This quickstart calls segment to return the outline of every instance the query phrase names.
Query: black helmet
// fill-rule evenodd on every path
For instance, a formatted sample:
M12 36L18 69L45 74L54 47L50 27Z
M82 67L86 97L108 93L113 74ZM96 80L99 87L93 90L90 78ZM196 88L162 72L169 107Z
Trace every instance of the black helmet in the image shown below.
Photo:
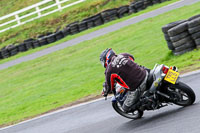
M110 48L108 48L102 52L100 56L100 61L102 65L106 68L110 61L113 56L116 55L114 51Z

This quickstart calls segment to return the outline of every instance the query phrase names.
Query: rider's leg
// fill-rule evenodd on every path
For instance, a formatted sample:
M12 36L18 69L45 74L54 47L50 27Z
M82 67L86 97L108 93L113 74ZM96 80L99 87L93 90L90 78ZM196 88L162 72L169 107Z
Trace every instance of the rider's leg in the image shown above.
M146 85L148 74L148 72L146 72L146 76L142 83L141 84L136 90L132 91L128 91L127 97L126 98L124 102L122 107L125 112L132 110L134 110L135 107L136 109L136 103L138 102L141 95L146 89Z
M124 102L122 107L125 112L130 111L132 106L136 103L137 103L137 102L139 99L140 94L138 93L140 93L138 89L134 91L128 91L127 97L126 98Z

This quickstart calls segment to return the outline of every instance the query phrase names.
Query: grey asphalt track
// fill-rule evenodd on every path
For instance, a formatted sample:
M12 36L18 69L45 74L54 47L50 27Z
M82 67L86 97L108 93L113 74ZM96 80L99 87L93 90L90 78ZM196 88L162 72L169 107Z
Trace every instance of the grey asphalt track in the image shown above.
M6 128L0 129L0 133L199 133L200 129L200 117L199 113L200 107L200 89L199 83L200 79L200 71L196 72L191 75L187 75L181 78L181 81L185 82L193 89L196 94L196 100L194 105L190 106L184 108L179 106L174 105L170 105L159 110L151 111L145 111L143 118L137 120L133 120L127 119L119 115L115 112L111 106L110 100L100 100L80 106L69 109L38 118L19 124Z
M199 2L200 0L182 0L180 1L158 9L141 15L136 17L131 18L127 20L107 27L96 31L79 37L63 43L40 51L14 60L7 62L3 64L0 64L0 70L6 69L7 68L21 63L24 62L35 59L37 58L51 53L65 48L71 46L75 45L84 41L93 39L94 38L104 35L108 33L113 32L127 26L144 20L149 18L157 16L164 13L183 6L192 4L196 2Z

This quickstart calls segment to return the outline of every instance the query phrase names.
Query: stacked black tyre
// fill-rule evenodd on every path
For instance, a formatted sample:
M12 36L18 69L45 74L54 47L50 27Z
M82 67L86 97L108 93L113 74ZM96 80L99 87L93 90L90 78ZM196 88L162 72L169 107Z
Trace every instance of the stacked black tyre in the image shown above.
M64 38L64 36L62 32L63 31L57 31L56 30L55 35L56 40L60 40L60 39Z
M171 39L169 34L168 33L169 30L178 25L185 22L186 21L180 20L182 21L178 21L170 23L162 27L162 30L164 34L165 39L167 42L168 48L171 50L175 50L175 46L173 44L174 40L173 38L173 42Z
M39 42L39 40L34 40L33 43L33 48L36 48L41 46Z
M162 30L164 34L165 39L167 42L168 48L173 51L174 55L180 55L190 51L194 50L195 48L200 49L200 14L193 16L187 20L182 20L170 23L162 27Z
M126 6L122 6L118 8L117 13L119 18L121 18L128 14L129 12L129 6L127 4Z
M171 42L172 40L172 45L173 45L175 49L173 51L174 55L180 55L193 50L195 49L195 44L189 33L188 28L188 21L184 21L186 22L181 23L174 27L168 30L168 34L170 37Z
M61 31L64 37L70 35L70 28L68 27L66 27L62 30Z
M188 21L188 30L191 35L191 36L195 43L197 48L199 49L200 47L200 17L196 17L198 18L190 19L189 20L191 21Z
M144 1L136 1L132 2L129 6L129 12L131 13L135 13L144 9L145 9Z
M26 50L32 49L33 47L33 43L34 39L30 38L31 39L24 40L24 42Z
M89 29L95 27L94 21L93 20L93 16L86 18L82 21L86 22L87 28Z
M43 46L48 44L47 38L48 37L44 35L40 35L39 37L38 35L38 41L40 46Z
M79 31L81 32L88 29L87 24L87 22L85 21L81 21L78 25Z
M162 27L162 30L164 34L165 39L167 42L168 48L173 51L174 55L180 55L190 51L194 50L196 46L193 39L192 38L188 30L188 21L186 20L182 20L174 22L173 22L166 25Z
M153 0L144 0L144 7L152 6L153 4Z
M0 58L2 59L10 57L10 54L7 48L5 48L5 47L1 49L0 54Z
M0 52L0 57L1 59L8 58L8 57L16 55L19 51L18 47L16 45L12 44L10 45L9 45L5 47L2 48Z
M17 45L19 52L23 52L27 51L25 44L26 43L19 43L21 44Z
M9 55L12 56L16 55L19 51L18 50L17 46L15 45L9 45L9 47L7 47L8 52L9 50Z
M161 3L161 1L159 0L152 0L153 4Z
M104 24L104 22L100 13L95 15L92 17L93 23L94 21L94 26L98 26Z
M101 11L101 16L104 22L105 23L109 22L118 18L118 16L117 9L115 8L111 9L109 9L102 12Z
M77 21L75 22L74 22L68 25L67 27L69 27L70 31L70 33L73 34L71 35L76 34L80 32L79 29L79 22Z

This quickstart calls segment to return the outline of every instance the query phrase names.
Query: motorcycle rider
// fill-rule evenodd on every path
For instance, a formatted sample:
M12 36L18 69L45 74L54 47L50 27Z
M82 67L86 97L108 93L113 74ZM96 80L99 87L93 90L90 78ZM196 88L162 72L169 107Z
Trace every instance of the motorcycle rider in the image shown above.
M140 97L140 94L146 90L146 84L148 75L148 71L150 71L151 70L146 68L142 66L141 66L134 62L134 58L131 54L125 53L123 53L116 55L114 51L110 48L108 48L101 53L100 57L100 61L105 68L106 68L105 73L105 82L103 86L104 86L102 93L102 95L106 97L111 91L115 91L114 87L116 82L120 84L122 86L128 89L129 89L127 96L124 102L122 107L125 112L127 112L135 109Z

